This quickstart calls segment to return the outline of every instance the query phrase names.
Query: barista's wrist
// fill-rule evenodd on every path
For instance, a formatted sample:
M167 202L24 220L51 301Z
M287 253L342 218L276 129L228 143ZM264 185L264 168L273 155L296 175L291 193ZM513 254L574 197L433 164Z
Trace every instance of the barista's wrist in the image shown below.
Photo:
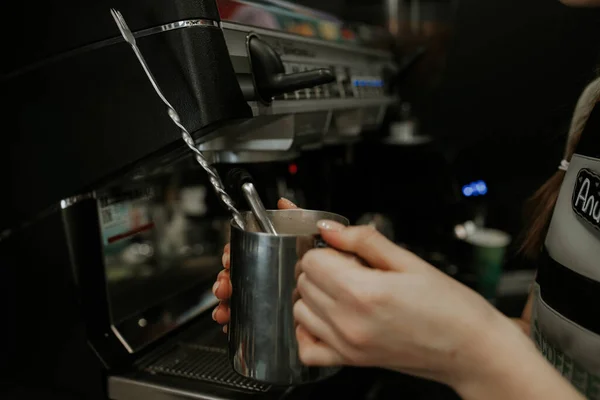
M577 399L581 398L575 389L555 371L536 349L532 341L509 319L498 313L485 332L474 333L470 343L463 351L463 356L458 364L458 367L449 384L464 400L486 399L491 400L513 398L544 399L548 398Z
M489 319L472 328L468 337L464 340L463 345L456 353L455 368L449 372L447 383L455 389L464 399L491 398L486 392L498 385L505 385L504 381L509 380L514 368L521 364L524 348L531 346L530 341L514 323L499 313L494 312Z

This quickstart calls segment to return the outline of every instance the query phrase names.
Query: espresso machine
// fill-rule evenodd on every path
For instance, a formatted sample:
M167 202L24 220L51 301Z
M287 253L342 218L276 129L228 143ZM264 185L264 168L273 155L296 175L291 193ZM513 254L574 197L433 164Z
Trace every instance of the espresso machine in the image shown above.
M287 183L299 170L295 161L301 154L357 140L361 132L381 126L388 106L397 101L385 82L397 70L391 54L353 44L334 42L221 20L215 0L98 1L91 2L29 2L15 6L25 15L34 7L38 16L35 29L21 30L4 52L10 55L2 68L2 90L9 102L5 109L5 130L0 143L3 191L0 215L0 258L5 338L2 342L2 398L91 399L157 399L302 398L310 388L276 387L237 376L229 363L225 336L209 315L217 302L210 289L221 266L221 249L228 240L230 214L220 205L204 169L200 168L113 19L109 9L116 8L123 14L154 76L193 139L193 144L222 175L233 165L255 166L259 171L269 164L284 172L274 177L263 195L271 206L275 198L296 193L302 204L301 188Z

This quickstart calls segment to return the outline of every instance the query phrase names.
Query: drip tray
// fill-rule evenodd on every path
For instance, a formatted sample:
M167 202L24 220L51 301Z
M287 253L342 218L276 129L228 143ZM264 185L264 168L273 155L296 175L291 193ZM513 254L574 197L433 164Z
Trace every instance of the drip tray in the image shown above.
M320 382L292 387L282 387L266 385L243 377L234 372L228 358L226 336L208 315L204 320L192 325L143 356L136 360L130 371L108 377L108 392L110 400L285 400L330 399L361 400L373 398L367 395L373 386L373 379L378 370L346 368L330 378Z
M130 372L108 376L108 392L110 400L181 400L186 399L209 400L232 399L273 400L282 398L288 388L275 388L243 377L234 372L228 358L225 335L211 320L210 323L192 327L138 360Z
M265 392L270 389L270 385L265 385L243 377L234 372L229 362L227 355L227 350L221 348L217 348L192 344L180 344L177 348L163 356L146 368L149 373L180 377L195 380L210 382L230 387L236 389L258 392Z

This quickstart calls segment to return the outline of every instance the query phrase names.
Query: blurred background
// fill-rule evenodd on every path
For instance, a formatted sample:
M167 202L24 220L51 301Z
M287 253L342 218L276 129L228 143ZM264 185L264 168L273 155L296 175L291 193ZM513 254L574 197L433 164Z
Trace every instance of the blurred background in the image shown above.
M472 0L389 0L383 1L333 0L329 1L303 0L292 3L327 13L325 18L340 26L338 40L356 42L393 51L401 70L393 82L401 102L386 115L387 121L379 131L363 132L363 141L353 145L322 150L330 156L304 154L293 163L295 170L333 168L334 181L323 177L322 190L308 190L305 206L332 208L358 222L368 212L389 217L396 241L428 252L427 247L439 248L442 242L455 249L447 239L457 224L467 221L508 232L512 239L505 266L506 270L531 270L532 266L517 253L524 222L523 206L527 198L555 172L560 162L571 114L580 92L597 73L600 60L600 10L569 8L554 0L493 0L484 2ZM323 37L322 31L302 22L288 24L284 29L308 36ZM236 1L220 1L222 15L233 20L245 20L233 11ZM309 181L299 185L305 188L318 184L318 173L298 173ZM333 184L335 188L326 200L320 195ZM278 1L261 1L263 5L277 5ZM485 193L470 188L478 183Z
M213 105L211 96L200 96L208 86L217 94L239 91L241 110L228 103L215 110L214 120L253 116L257 125L219 125L215 141L204 135L204 106L184 110L201 146L223 178L234 167L247 168L266 207L273 209L281 196L304 208L332 211L347 216L353 224L373 224L395 243L410 249L451 276L481 292L508 316L519 317L535 274L535 266L518 252L526 220L523 206L536 189L558 169L573 108L582 90L600 71L600 9L572 9L555 0L254 0L217 0L225 34L210 51L234 66L225 79L211 79L223 71L205 62L204 53L188 52L178 35L168 41L148 35L144 49L166 93L186 105ZM127 47L112 45L117 31L103 2L65 4L37 1L38 14L48 16L36 22L36 29L23 30L19 18L5 35L7 59L2 65L2 83L12 95L5 120L9 123L0 154L7 189L0 198L0 265L9 265L0 292L11 331L5 345L7 363L21 363L7 377L28 390L32 367L47 384L91 395L59 398L96 398L102 391L71 377L81 373L103 388L107 374L87 345L91 335L83 329L83 315L97 322L103 312L107 323L141 342L161 346L171 340L170 334L204 318L221 342L225 339L208 315L215 299L211 291L229 233L229 212L222 207L205 173L191 157ZM327 86L301 88L272 95L273 104L259 104L257 84L244 33L259 27L289 73L329 67L338 77ZM453 398L446 388L390 373L391 387L377 383L368 399L398 398L398 392L410 399ZM121 0L123 13L139 28L156 27L155 16L172 23L177 3L194 8L203 2L136 2ZM490 287L482 285L473 244L465 239L486 228L503 237ZM351 377L298 398L339 398L339 387L354 391ZM78 309L81 294L73 270L90 274L88 295L93 311ZM223 140L221 149L209 146L228 135L269 147L259 150ZM77 36L55 21L67 11L75 17ZM277 44L282 36L297 53L287 54ZM375 382L388 382L387 372L377 371ZM325 41L308 41L276 31L288 32ZM36 299L35 318L21 318L31 314L30 299ZM27 15L31 4L23 2L21 11L12 15ZM103 342L104 326L96 326L99 340ZM371 64L377 73L365 72L362 67ZM182 60L199 68L181 68ZM384 51L366 53L360 46ZM64 331L43 328L64 325ZM189 42L205 46L204 38ZM89 362L97 371L80 367ZM66 357L59 343L71 352Z
M520 1L514 0L407 1L303 0L297 3L323 10L346 20L387 27L396 40L386 43L382 38L373 40L382 46L391 45L400 60L420 47L424 48L423 55L398 83L400 98L411 105L412 117L418 121L420 133L434 137L437 150L444 154L437 164L412 159L425 148L396 149L410 154L393 158L387 169L380 169L377 174L385 180L377 185L395 187L399 201L421 191L405 188L408 167L412 175L421 171L426 175L419 178L413 176L408 179L429 186L442 182L449 170L440 164L446 162L453 166L457 185L483 179L490 189L485 200L488 210L488 223L517 235L522 225L522 202L555 171L562 157L562 150L574 105L583 88L597 73L600 60L600 10L568 8L557 1L547 0Z

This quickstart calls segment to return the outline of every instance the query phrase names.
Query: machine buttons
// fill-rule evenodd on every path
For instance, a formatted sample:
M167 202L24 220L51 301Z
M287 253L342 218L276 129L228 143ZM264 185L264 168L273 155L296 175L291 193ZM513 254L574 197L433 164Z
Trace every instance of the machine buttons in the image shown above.
M318 99L355 98L375 98L385 95L383 78L378 72L371 69L359 69L350 67L329 65L327 66L304 64L289 62L284 62L285 74L291 74L300 73L317 69L324 69L332 71L335 75L335 79L330 83L315 86L311 88L305 88L275 96L274 100L295 100Z
M257 97L264 102L269 102L276 96L284 94L293 91L306 92L306 88L311 88L318 85L329 83L335 79L332 71L325 69L310 69L305 68L299 72L286 73L284 65L280 57L274 49L268 44L256 36L250 36L248 40L248 50L251 61Z
M361 97L371 97L378 96L383 94L383 81L381 78L372 76L357 76L353 78L352 83L355 92Z

